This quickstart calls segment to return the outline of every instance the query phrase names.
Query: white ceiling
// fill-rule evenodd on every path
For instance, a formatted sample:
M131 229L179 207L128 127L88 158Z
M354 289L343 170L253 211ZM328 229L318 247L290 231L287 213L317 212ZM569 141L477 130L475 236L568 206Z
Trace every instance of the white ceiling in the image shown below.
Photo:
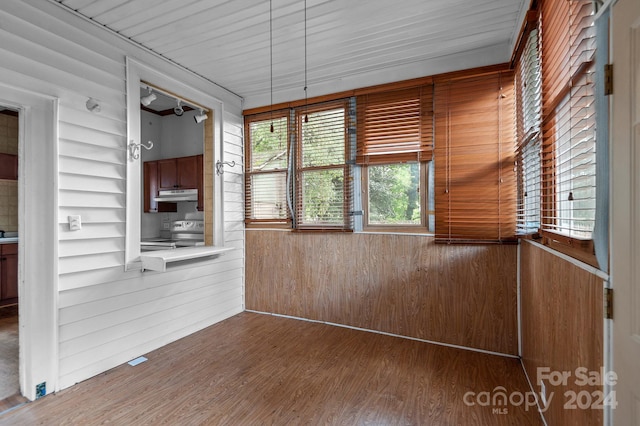
M530 0L307 0L307 63L308 97L371 85L508 61ZM82 15L216 83L245 98L245 106L267 105L271 101L269 0L54 0L56 4ZM272 0L273 86L274 102L304 98L305 50L305 0Z

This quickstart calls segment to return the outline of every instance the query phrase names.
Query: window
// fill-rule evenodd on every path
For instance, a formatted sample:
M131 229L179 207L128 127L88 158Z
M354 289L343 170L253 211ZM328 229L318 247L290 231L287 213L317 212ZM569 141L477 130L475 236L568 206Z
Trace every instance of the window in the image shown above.
M349 100L342 100L305 106L299 108L265 113L246 117L245 131L248 137L246 159L246 205L245 220L248 226L269 226L292 227L296 229L352 230L352 194L351 147L349 135Z
M515 81L516 109L516 152L517 180L517 231L518 235L536 234L540 227L541 141L540 129L541 115L541 85L540 62L538 44L538 30L534 29L529 33L525 47L516 68Z
M542 37L543 112L542 171L542 228L548 238L575 246L575 240L590 240L595 222L595 164L596 160L595 141L596 118L595 113L594 78L595 28L593 24L593 3L585 0L574 0L567 2L544 2L541 19Z
M412 162L410 163L402 163L378 165L371 165L367 167L367 181L368 225L422 225L422 211L420 199L421 168L420 163Z
M247 151L246 160L247 165L246 176L246 224L257 223L290 224L291 218L287 195L287 174L289 158L289 122L288 111L281 111L274 114L264 114L255 118L247 123L246 130L250 147Z
M427 185L433 148L433 85L430 84L411 88L357 96L358 131L357 154L357 163L363 166L362 175L364 202L365 230L424 231L428 229L426 204L428 199Z
M473 242L507 242L515 240L516 226L516 178L514 170L514 74L508 70L478 76L455 78L436 84L434 113L435 117L435 199L436 221L435 225L436 241L450 243Z
M345 101L300 108L296 112L296 121L298 125L297 138L296 180L295 184L296 194L296 228L326 228L351 229L351 176L347 160L350 155L346 120L348 108Z

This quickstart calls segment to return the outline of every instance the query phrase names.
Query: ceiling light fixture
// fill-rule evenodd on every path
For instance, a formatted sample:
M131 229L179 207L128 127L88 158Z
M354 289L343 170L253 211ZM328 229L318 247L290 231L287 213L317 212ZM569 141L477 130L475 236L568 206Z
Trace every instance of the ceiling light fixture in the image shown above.
M272 23L272 0L269 0L269 30L270 50L269 48L270 56L270 117L271 121L270 128L270 132L274 134L273 115L273 56L272 52L273 48Z
M181 104L181 100L178 99L177 101L177 105L178 106L174 107L174 114L177 116L182 116L184 112L183 106L182 108Z
M195 122L199 124L200 123L205 120L208 119L208 115L205 113L204 113L203 109L200 109L200 113L199 115L195 115L194 118Z
M149 86L148 91L149 89L149 93L148 95L141 98L140 101L142 105L147 106L157 99L157 97L155 93L154 94L152 90Z

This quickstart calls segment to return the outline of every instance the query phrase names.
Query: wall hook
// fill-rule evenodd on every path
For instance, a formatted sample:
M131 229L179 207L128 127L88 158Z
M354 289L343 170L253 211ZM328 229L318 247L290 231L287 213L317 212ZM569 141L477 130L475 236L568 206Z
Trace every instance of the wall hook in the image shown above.
M141 144L136 144L132 139L129 144L128 147L130 158L131 160L135 160L139 159L140 155L140 147L144 147L147 151L152 149L154 145L152 141L148 141L148 145L147 145L140 143Z
M222 161L218 160L216 163L216 174L220 176L221 175L224 173L223 166L226 165L230 166L231 167L235 167L236 164L235 161L227 162L229 161Z

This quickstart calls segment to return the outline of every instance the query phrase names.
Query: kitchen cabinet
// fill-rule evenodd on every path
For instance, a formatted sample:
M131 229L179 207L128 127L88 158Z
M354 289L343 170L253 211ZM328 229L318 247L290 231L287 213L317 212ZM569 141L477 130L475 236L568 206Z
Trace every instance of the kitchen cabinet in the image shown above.
M144 197L144 204L143 208L145 213L166 212L177 212L177 205L174 203L158 202L154 199L158 194L158 161L149 161L143 163Z
M203 185L198 180L198 162L202 162L202 155L196 156L182 157L178 158L158 160L158 190L187 189L193 189Z
M18 303L18 244L0 244L0 306L3 305Z
M0 179L17 180L18 178L18 156L16 155L0 153Z
M144 170L144 212L176 212L176 203L159 203L153 200L158 195L158 191L162 191L180 189L198 189L198 195L197 209L202 212L204 207L203 200L203 155L165 159L154 161L145 162L143 166Z

